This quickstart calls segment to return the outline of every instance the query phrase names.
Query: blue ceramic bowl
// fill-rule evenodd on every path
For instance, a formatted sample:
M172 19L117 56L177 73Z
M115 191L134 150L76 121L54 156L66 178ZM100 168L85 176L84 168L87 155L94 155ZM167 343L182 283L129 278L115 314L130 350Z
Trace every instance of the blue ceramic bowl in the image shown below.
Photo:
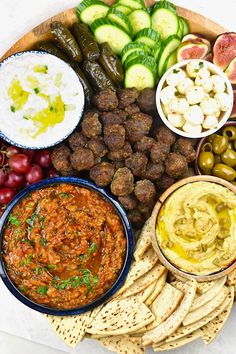
M29 307L37 311L47 314L62 316L76 315L84 313L102 304L111 298L118 290L122 285L129 271L133 255L134 243L132 230L129 222L126 213L117 200L107 192L90 181L83 179L71 177L55 177L57 178L46 179L25 189L19 193L7 207L0 220L0 245L2 250L4 227L8 221L8 217L15 205L21 201L25 197L33 191L58 184L66 183L84 187L93 190L97 192L106 199L114 206L122 221L125 231L127 243L126 255L123 267L117 279L108 291L91 303L81 307L65 310L60 310L41 305L31 300L21 293L8 276L3 259L0 253L0 275L4 283L9 290L16 298Z
M56 58L58 62L60 62L64 64L70 71L74 72L74 75L77 76L78 81L80 88L80 92L83 94L82 101L83 102L81 106L80 113L78 116L74 125L71 129L65 129L62 137L58 138L56 136L52 143L46 144L43 143L43 139L39 139L39 145L37 146L32 146L25 144L20 143L14 140L5 134L0 130L0 138L1 138L6 141L10 144L21 148L32 149L36 150L37 149L43 149L51 147L56 145L62 142L63 141L73 132L80 122L82 118L83 110L84 112L85 101L85 97L83 87L81 83L79 78L70 65L59 58L53 55L43 51L32 50L26 51L25 51L14 54L5 59L1 62L0 63L0 72L2 67L2 66L7 63L15 60L15 59L23 57L29 54L39 55L38 56L40 61L40 56L46 56Z

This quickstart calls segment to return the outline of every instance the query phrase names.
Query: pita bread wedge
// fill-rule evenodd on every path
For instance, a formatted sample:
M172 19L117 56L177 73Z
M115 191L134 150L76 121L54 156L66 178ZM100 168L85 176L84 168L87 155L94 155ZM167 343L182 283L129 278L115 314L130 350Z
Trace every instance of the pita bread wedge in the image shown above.
M233 271L228 274L227 284L230 286L232 285L236 285L236 269L233 270Z
M146 251L150 248L152 243L151 238L152 233L155 232L155 221L151 216L145 223L142 229L137 242L136 247L134 254L134 257L136 261L138 261L142 259L142 257Z
M194 311L188 313L183 322L184 327L185 326L191 324L198 321L204 317L208 315L218 307L226 298L229 292L229 290L227 287L223 287L217 295L213 299Z
M181 338L176 340L169 343L164 343L158 346L154 346L153 348L155 352L170 350L183 346L201 337L201 332L202 331L198 330Z
M128 336L111 336L113 337L109 337L103 338L98 340L105 348L114 352L118 354L128 354L126 353L133 354L144 354L145 352L144 348L141 343L141 341L137 340L136 341L132 339Z
M190 309L190 312L195 310L206 304L206 303L210 301L217 296L217 295L223 287L226 281L227 277L225 276L221 278L214 282L214 285L206 292L200 296L196 297L194 300L192 305Z
M165 271L165 267L160 264L156 264L149 272L145 274L141 277L135 281L135 283L130 286L126 291L122 293L122 298L125 297L129 297L138 293L142 291L148 287L151 284L160 278L161 276Z
M196 292L196 288L197 284L195 280L191 280L187 283L188 285L184 297L179 306L175 312L163 322L159 326L143 335L143 342L144 346L160 342L173 333L174 333L183 321L189 311L194 298Z
M203 341L207 344L211 343L216 337L226 322L231 312L234 300L234 292L233 287L230 287L231 300L227 308L212 320L206 324L206 325L201 328Z
M145 304L148 306L150 306L161 292L164 287L166 283L167 274L168 272L166 268L163 273L157 281L156 281L154 290L153 291L147 299L146 298Z
M106 334L107 336L114 335L128 334L134 332L139 329L145 326L154 321L155 317L145 304L140 303L136 297L129 297L131 298L116 299L106 304L89 326L86 331L91 334Z
M224 311L232 301L232 295L233 294L229 293L226 299L223 303L207 316L204 317L200 320L190 325L186 326L182 326L177 329L177 331L167 338L166 337L166 342L170 342L183 337L199 329L205 325L213 319Z
M198 282L197 289L197 293L201 295L210 290L213 285L214 287L215 282L217 282L217 280L212 281L199 283Z
M155 288L156 284L158 280L157 280L148 287L136 295L138 299L141 303L144 303L147 299L153 292Z
M187 282L183 282L179 280L174 279L176 280L171 281L170 284L172 286L180 291L184 292L185 291L186 283Z
M161 293L160 294L152 304L150 307L151 310L155 316L155 320L156 326L157 326L167 319L175 310L178 306L184 294L170 285L170 284L166 283Z

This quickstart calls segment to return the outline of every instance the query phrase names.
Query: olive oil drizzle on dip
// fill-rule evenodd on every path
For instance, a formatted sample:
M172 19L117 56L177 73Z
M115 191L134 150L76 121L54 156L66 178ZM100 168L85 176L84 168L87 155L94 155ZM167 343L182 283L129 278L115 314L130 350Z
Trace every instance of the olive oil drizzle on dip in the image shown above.
M156 231L157 240L165 256L175 265L181 269L190 273L198 275L204 275L219 271L232 263L236 258L236 197L234 193L223 186L208 182L196 182L193 184L190 183L180 188L169 197L164 204L159 214Z
M22 293L39 304L43 304L53 308L64 309L79 307L90 303L109 289L117 278L122 268L126 251L126 239L123 226L119 216L111 204L95 192L68 184L63 184L35 191L17 205L9 216L4 232L3 257L8 274L13 282Z

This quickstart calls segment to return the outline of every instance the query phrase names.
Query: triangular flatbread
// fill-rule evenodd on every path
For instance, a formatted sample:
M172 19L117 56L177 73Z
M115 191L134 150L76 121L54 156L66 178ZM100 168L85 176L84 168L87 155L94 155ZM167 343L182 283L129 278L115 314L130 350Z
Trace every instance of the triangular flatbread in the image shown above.
M152 243L151 236L154 231L155 233L155 220L152 220L154 219L150 217L145 223L142 229L137 242L134 254L134 259L137 261L141 260L145 252L150 248Z
M114 352L118 354L144 354L145 352L144 348L140 340L136 340L136 341L132 339L128 336L111 336L113 337L109 337L103 338L98 340L105 348Z
M233 270L233 271L228 274L227 284L230 286L232 285L236 285L236 269Z
M159 346L154 346L153 349L155 352L159 352L173 349L178 348L187 344L201 337L201 332L202 331L198 330L181 338L176 340L169 343L164 343Z
M145 304L148 306L150 306L158 296L160 294L166 283L167 274L168 272L166 268L163 273L160 277L155 284L155 287L153 291L147 299L146 298Z

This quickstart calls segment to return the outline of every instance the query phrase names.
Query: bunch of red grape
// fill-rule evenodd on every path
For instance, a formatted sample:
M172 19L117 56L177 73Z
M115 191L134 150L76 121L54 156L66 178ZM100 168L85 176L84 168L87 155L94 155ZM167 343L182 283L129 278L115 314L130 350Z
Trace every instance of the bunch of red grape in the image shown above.
M31 184L38 182L44 178L49 178L58 176L58 172L53 168L51 160L51 152L48 150L40 150L36 151L27 149L22 149L11 145L7 146L5 142L0 142L0 215L4 208L13 198L16 193L22 189L23 189Z

